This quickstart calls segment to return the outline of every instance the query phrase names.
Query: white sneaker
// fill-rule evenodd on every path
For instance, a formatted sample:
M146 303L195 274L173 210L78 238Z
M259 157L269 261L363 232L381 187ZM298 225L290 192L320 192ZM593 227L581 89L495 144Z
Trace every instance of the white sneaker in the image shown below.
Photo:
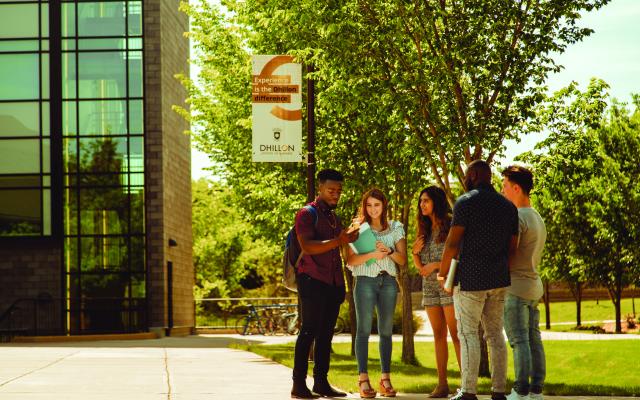
M543 400L543 394L541 393L537 393L529 392L529 400Z
M528 396L530 395L521 395L517 393L514 389L512 389L510 394L506 396L506 399L509 400L530 400L532 399ZM542 400L541 397L540 399L536 399L538 400Z

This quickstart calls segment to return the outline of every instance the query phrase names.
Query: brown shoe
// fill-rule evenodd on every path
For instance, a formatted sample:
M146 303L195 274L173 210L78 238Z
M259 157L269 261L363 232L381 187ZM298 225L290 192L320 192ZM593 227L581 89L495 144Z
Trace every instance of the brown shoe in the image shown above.
M365 380L358 381L359 390L361 399L362 398L375 398L377 394L375 390L373 390L371 385L369 379L365 379ZM365 383L368 385L363 385L363 383Z
M380 394L384 397L395 397L397 393L393 387L392 386L389 378L381 378L380 383ZM388 382L388 386L385 386L384 382Z
M442 386L438 385L427 397L430 398L448 398L449 394L449 389L448 385Z

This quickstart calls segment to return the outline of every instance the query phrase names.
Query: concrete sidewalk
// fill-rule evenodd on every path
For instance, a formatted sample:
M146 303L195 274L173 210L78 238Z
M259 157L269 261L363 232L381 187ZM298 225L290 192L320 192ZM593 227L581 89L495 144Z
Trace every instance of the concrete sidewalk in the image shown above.
M288 399L291 386L291 369L251 353L227 348L230 342L246 342L246 338L211 335L147 340L33 344L0 344L0 400L7 400L94 400L152 400L202 400L206 399L243 400L253 399L270 400ZM399 398L407 400L426 399L426 394L400 394ZM590 399L586 397L546 397L547 400L566 399ZM359 398L358 394L350 394L348 398ZM489 396L479 396L485 400Z

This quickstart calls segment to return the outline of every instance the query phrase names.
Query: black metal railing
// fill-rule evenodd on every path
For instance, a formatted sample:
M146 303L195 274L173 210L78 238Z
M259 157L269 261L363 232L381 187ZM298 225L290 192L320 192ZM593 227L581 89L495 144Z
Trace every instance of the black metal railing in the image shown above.
M9 341L15 336L40 335L45 335L58 333L59 329L59 304L47 293L41 293L37 298L20 298L16 300L5 310L0 315L0 341Z

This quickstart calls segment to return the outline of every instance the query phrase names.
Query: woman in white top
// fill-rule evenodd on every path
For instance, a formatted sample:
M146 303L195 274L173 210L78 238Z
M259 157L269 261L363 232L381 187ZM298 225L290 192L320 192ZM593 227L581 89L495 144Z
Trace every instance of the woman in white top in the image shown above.
M391 362L393 317L399 288L396 278L398 265L404 265L406 261L406 241L403 227L400 222L387 220L387 199L380 190L374 188L365 193L362 198L359 223L368 222L377 240L375 251L363 254L356 254L349 246L347 262L355 279L354 292L357 326L355 349L359 372L359 389L361 398L372 398L376 396L376 392L370 384L367 370L368 344L372 326L373 310L377 308L380 360L382 373L379 388L381 395L387 397L393 397L397 394L390 381L390 366Z

